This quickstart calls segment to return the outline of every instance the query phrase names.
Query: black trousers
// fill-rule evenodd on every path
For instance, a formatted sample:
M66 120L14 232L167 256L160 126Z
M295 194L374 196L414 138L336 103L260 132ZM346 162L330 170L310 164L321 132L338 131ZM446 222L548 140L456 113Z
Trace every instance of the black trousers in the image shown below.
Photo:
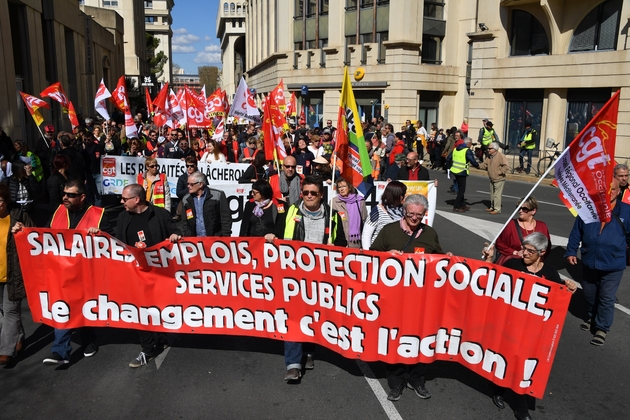
M413 386L424 386L426 381L425 376L427 368L427 365L423 363L412 364L414 365L398 364L386 364L386 374L389 387L392 389L402 386L404 386L408 383Z
M458 187L457 197L456 197L454 205L455 208L461 208L465 206L465 199L464 195L466 190L466 186L467 176L459 175L455 175L455 179L457 183Z
M142 351L145 355L150 356L155 356L157 353L155 346L159 344L166 344L167 342L166 335L163 333L158 333L146 331L139 331L140 341Z
M517 394L515 392L515 411L524 416L528 414L528 407L531 403L532 406L535 405L535 399L532 397L527 395ZM494 384L494 394L503 397L507 389Z

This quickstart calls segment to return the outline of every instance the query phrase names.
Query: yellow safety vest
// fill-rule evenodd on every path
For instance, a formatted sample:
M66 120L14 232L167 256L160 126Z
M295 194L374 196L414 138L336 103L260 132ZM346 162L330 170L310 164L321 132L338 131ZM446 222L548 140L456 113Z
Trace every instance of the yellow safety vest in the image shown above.
M489 145L494 139L494 130L491 131L484 127L484 134L482 138L482 145L485 146Z
M461 173L465 171L468 175L468 164L467 160L466 155L468 148L464 148L460 150L454 150L452 154L452 165L450 169L451 173L457 174Z
M286 215L286 220L284 234L284 240L293 240L294 236L296 223L302 219L303 215L297 215L299 209L297 205L291 205ZM326 240L329 236L330 240L330 243L334 243L336 238L336 234L337 213L333 217L333 223L335 224L335 228L333 228L332 234L329 235L328 232L325 232L324 239L326 244ZM328 226L326 226L325 230L328 231Z
M523 148L527 150L531 150L535 148L535 142L532 141L533 134L534 130L530 130L524 137L523 140L524 146Z

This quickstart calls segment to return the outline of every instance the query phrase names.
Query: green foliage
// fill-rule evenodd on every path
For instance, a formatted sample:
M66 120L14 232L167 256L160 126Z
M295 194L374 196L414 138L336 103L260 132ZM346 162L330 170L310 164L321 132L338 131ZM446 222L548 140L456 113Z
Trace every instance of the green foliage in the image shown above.
M219 74L219 68L215 66L199 66L198 69L198 74L200 78L200 84L206 86L206 93L209 95L216 90L218 84Z
M150 73L155 76L155 80L156 80L163 75L164 71L163 69L168 60L168 56L162 51L160 51L156 54L155 52L158 47L161 41L158 39L149 32L145 32L146 44L146 57L148 65L149 65Z

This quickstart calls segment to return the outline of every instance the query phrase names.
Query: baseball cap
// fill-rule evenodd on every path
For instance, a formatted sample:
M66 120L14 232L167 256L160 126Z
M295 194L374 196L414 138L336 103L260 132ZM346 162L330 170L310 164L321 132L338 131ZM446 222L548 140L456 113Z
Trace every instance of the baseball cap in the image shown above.
M158 143L161 144L165 142L166 138L163 136L159 136L157 140Z
M401 162L406 160L406 155L402 153L400 153L395 156L395 162Z
M324 129L323 132L323 134L331 134L331 131L328 129Z
M46 125L45 128L45 132L54 132L55 130L54 126L52 125Z

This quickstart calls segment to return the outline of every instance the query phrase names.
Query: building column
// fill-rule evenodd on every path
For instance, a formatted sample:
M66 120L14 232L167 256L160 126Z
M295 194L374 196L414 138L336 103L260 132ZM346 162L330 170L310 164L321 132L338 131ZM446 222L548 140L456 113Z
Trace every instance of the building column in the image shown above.
M545 113L544 125L541 127L540 148L544 150L547 137L548 138L552 138L556 143L560 143L561 147L564 145L564 139L566 126L567 93L567 89L545 89L545 96L547 99L547 109Z

